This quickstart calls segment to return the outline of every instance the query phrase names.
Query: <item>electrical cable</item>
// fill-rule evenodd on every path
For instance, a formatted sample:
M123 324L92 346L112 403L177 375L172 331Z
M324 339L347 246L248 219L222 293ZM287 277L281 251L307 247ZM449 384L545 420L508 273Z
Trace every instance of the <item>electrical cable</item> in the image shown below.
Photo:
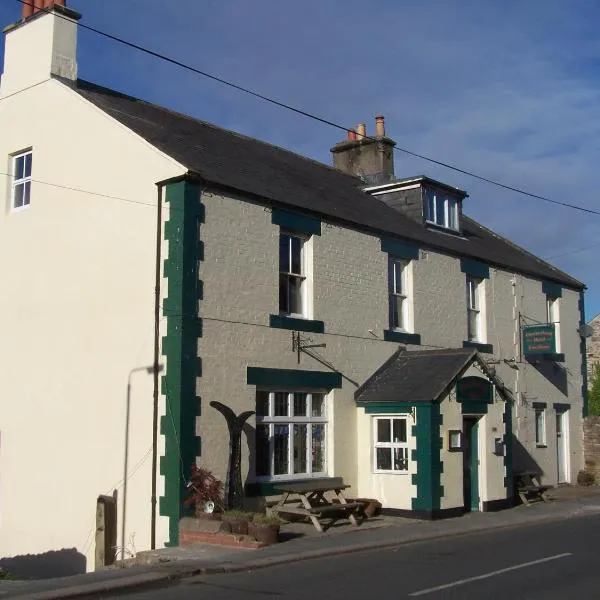
M76 26L143 53L211 80L266 102L345 132L352 129L328 119L260 93L203 70L194 67L183 62L83 23L79 21ZM591 214L600 215L600 211L569 203L556 200L524 190L478 174L472 171L427 156L396 145L394 150L468 176L494 186L545 202ZM71 22L71 19L59 13L53 13L58 17ZM40 7L39 12L51 13L52 9ZM379 142L377 138L365 135L364 139ZM32 4L27 0L15 0L21 4Z

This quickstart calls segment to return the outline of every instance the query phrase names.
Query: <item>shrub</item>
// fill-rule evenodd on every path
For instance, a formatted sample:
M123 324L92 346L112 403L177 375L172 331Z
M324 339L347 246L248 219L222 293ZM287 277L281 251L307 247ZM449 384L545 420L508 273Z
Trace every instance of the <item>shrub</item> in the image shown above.
M581 486L590 486L595 484L595 478L594 474L587 471L579 471L577 478L577 484Z
M263 514L254 514L253 522L258 524L273 525L281 525L281 520L276 516L271 516Z
M192 467L190 480L187 486L190 491L188 496L183 503L189 506L194 506L203 510L205 504L209 501L214 502L216 509L222 510L223 506L223 490L224 486L222 482L214 476L212 472L207 469L193 465Z

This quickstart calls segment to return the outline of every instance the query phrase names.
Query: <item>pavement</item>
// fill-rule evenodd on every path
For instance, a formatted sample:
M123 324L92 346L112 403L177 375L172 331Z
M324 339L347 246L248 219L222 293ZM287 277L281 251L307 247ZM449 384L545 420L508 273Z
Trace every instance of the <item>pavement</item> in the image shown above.
M254 570L288 563L394 547L422 541L469 535L493 530L513 528L530 524L558 521L600 513L600 487L581 488L576 486L564 486L550 491L551 503L541 502L493 513L468 513L462 517L436 521L423 521L394 517L380 517L368 520L357 528L346 524L329 528L322 534L318 533L311 524L291 523L282 528L282 543L259 550L234 550L219 546L201 545L139 553L135 559L118 568L64 578L26 581L0 581L0 598L20 598L24 600L52 600L62 598L78 598L110 593L131 592L170 584L174 581L193 576Z

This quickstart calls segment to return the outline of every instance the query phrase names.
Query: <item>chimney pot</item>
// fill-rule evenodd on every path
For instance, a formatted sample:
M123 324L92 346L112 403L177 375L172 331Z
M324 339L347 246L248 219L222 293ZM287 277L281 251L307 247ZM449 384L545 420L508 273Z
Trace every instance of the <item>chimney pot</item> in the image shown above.
M22 14L22 18L25 19L33 15L34 8L33 1L34 0L25 0L25 2L23 6Z
M357 134L357 138L360 139L364 139L366 135L366 125L363 123L359 123L356 128Z
M384 116L380 114L381 115L377 115L375 119L376 123L376 136L379 137L385 137L385 125Z
M33 0L34 5L33 12L34 14L38 12L44 7L45 1L46 0Z
M353 129L349 129L347 133L347 137L348 141L355 141L357 138L357 134L355 130Z

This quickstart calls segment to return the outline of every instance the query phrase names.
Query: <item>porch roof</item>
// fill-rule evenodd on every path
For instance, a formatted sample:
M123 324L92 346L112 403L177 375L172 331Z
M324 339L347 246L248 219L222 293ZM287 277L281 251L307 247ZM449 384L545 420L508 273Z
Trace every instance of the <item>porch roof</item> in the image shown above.
M401 348L395 353L368 379L355 391L355 401L360 404L376 402L402 402L415 403L436 401L450 385L477 356L477 350L470 348L455 348L408 352Z

